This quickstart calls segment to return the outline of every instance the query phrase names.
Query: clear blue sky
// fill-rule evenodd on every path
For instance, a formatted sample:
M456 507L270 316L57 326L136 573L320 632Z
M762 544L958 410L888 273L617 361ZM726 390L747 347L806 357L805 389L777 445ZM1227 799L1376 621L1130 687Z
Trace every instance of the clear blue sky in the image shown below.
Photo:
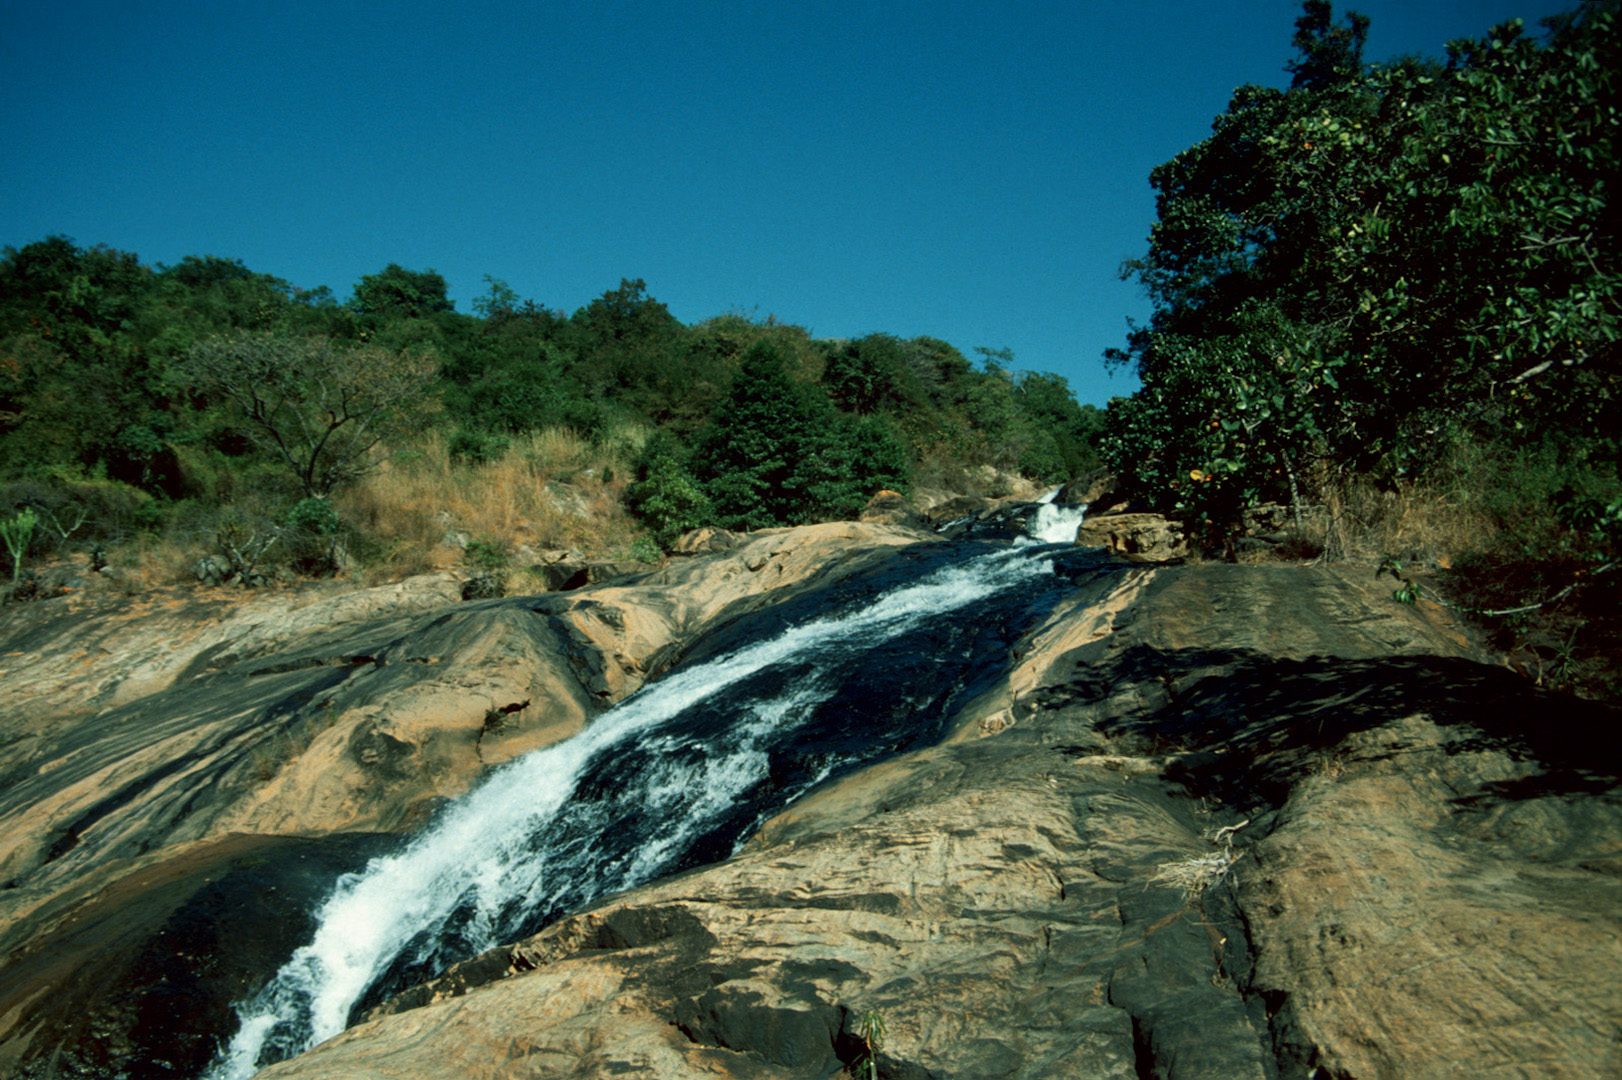
M1017 367L1062 373L1085 402L1132 391L1130 377L1106 375L1099 356L1148 310L1137 288L1116 278L1121 261L1142 251L1154 212L1148 170L1200 139L1240 83L1286 84L1295 0L1177 0L1034 2L697 2L693 0L308 2L0 0L0 245L19 246L55 233L136 253L148 264L214 254L347 299L358 278L393 263L441 272L464 313L492 274L536 302L570 311L633 277L687 323L735 310L801 324L820 337L932 334L960 347L1012 348ZM1545 0L1367 0L1353 6L1372 16L1369 60L1410 52L1440 56L1445 41L1570 6Z

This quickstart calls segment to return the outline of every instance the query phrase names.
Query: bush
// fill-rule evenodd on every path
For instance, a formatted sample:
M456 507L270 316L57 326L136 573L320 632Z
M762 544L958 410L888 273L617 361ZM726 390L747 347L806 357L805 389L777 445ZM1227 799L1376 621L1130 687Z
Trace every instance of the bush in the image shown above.
M342 522L329 499L312 497L302 499L293 506L284 519L281 537L281 555L297 573L312 576L325 576L336 572L340 563Z
M458 460L474 464L484 464L498 459L505 454L511 445L511 440L506 435L479 429L458 428L451 437L448 444L448 449L452 457Z
M670 436L661 433L649 440L637 468L638 480L627 492L628 505L639 516L660 549L668 549L681 534L709 523L714 513L713 505L708 495L687 469L681 448Z

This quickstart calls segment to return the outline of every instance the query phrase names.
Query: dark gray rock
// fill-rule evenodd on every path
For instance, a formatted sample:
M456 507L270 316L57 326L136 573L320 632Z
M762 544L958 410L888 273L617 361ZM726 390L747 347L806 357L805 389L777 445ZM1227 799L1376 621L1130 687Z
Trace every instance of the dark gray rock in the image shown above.
M1617 753L1592 738L1618 723L1616 710L1550 697L1486 659L1453 623L1388 601L1369 576L1322 567L1200 565L1138 570L1107 597L1085 597L1029 636L1004 687L964 706L958 740L867 769L785 811L736 858L611 900L417 988L323 1048L266 1071L272 1077L367 1077L387 1063L400 1076L443 1076L436 1062L477 1030L485 1047L524 1046L495 1062L548 1062L540 1076L824 1076L853 1061L854 1016L875 1009L890 1032L880 1060L882 1076L1190 1078L1438 1077L1457 1076L1604 1076L1616 1062L1614 972L1622 958L1622 800Z

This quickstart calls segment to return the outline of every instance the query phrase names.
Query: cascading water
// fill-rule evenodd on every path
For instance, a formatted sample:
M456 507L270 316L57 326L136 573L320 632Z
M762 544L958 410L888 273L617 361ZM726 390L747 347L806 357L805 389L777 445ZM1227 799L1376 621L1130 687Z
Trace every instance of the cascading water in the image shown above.
M972 691L977 642L1001 651L1041 599L1066 583L1053 572L1057 552L1029 544L966 556L959 545L940 545L954 561L885 593L848 600L842 613L811 618L770 638L673 672L597 718L580 734L501 768L401 850L341 879L317 913L315 933L256 996L237 1007L241 1027L207 1074L208 1080L237 1080L341 1032L355 1012L487 948L530 934L555 917L607 895L683 869L726 857L765 820L818 783L879 757L937 738L955 696Z
M1031 537L1041 543L1074 543L1087 508L1087 503L1061 505L1054 501L1064 487L1056 487L1039 499L1040 505L1031 521L1029 532Z

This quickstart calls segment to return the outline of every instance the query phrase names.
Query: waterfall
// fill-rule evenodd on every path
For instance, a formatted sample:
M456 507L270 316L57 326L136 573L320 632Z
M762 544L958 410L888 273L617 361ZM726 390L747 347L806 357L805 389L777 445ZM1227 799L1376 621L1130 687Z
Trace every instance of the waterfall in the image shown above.
M1031 521L1029 535L1040 543L1074 543L1087 508L1085 503L1063 505L1055 503L1056 497L1064 490L1062 486L1055 488L1043 495L1039 501L1040 505Z
M399 851L341 879L317 912L315 932L258 994L237 1006L240 1028L208 1072L208 1080L237 1080L341 1032L354 1012L482 951L538 930L545 922L601 897L682 869L727 857L768 818L821 781L939 735L956 694L966 692L976 641L1005 653L1007 642L987 635L1018 632L1035 596L1066 584L1054 571L1055 551L1027 543L969 557L958 545L941 545L951 563L877 596L859 597L839 613L815 617L731 653L678 669L602 714L573 738L530 754L495 771ZM871 683L851 688L865 668Z

